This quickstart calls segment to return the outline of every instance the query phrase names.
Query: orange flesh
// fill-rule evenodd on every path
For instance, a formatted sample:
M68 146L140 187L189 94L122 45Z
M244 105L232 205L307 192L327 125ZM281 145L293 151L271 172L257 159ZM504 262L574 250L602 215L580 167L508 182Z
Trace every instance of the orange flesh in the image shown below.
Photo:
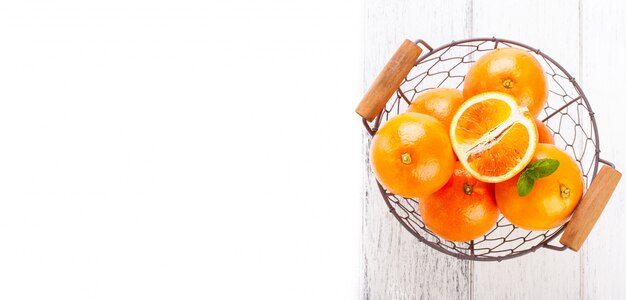
M499 140L489 143L487 147L474 152L469 153L468 161L473 169L484 175L491 176L502 176L515 167L520 161L524 154L519 151L519 149L528 149L529 136L527 128L520 124L516 123L506 130Z
M455 130L455 141L460 147L458 157L465 157L469 168L484 176L491 177L504 176L519 166L529 148L530 138L529 128L512 116L511 106L504 101L496 99L488 99L469 106L458 119Z
M493 99L471 105L464 113L458 121L455 136L459 144L472 145L487 133L501 124L509 118L511 114L511 109L505 102Z

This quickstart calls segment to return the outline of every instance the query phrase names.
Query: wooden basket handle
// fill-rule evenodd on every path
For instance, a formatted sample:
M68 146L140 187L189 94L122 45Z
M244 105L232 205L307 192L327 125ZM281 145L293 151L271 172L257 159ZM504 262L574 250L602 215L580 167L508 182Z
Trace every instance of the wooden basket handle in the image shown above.
M366 92L355 111L365 119L372 122L382 110L388 100L399 87L403 80L415 64L423 50L413 42L409 40L405 40L390 59Z
M582 198L574 212L559 242L573 251L578 251L586 239L598 219L621 178L621 173L612 167L605 165L601 169Z

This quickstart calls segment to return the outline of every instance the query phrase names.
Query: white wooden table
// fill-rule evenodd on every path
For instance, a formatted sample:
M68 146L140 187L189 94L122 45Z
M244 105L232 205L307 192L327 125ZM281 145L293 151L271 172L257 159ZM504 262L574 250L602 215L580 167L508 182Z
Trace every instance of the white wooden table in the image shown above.
M562 64L580 83L596 114L602 158L612 161L620 171L625 171L626 157L618 155L625 150L626 122L626 98L623 88L626 84L626 2L620 1L483 1L475 0L457 1L365 0L364 83L367 87L403 39L423 39L435 47L452 41L472 37L500 37L519 41L541 49ZM580 253L570 251L558 252L545 249L517 258L501 262L473 262L460 260L440 253L419 242L394 219L380 195L372 174L365 163L366 191L363 206L363 249L362 296L368 299L626 299L626 183L619 186ZM364 155L366 155L367 135L364 130Z

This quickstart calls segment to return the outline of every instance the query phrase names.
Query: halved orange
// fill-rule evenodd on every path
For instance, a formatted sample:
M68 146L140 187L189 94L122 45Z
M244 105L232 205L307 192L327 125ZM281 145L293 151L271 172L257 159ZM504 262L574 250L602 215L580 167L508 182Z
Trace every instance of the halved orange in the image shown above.
M453 149L459 160L472 176L481 181L495 183L507 180L519 173L531 160L538 142L538 135L533 116L529 113L528 108L519 106L515 98L510 95L498 92L487 92L472 97L461 105L451 121L450 134Z

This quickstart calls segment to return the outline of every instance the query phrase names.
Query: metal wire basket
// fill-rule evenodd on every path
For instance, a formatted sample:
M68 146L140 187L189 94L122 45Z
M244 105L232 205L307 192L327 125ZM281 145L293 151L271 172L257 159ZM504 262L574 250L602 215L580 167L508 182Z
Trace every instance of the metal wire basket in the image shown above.
M395 68L393 64L388 64L379 77L386 72L402 80L398 88L392 87L390 95L381 94L377 95L378 107L374 109L377 114L368 113L358 108L357 112L363 116L363 124L372 137L380 126L390 118L405 111L418 94L427 90L441 87L461 88L470 65L483 55L497 48L514 47L522 49L534 55L542 65L546 74L550 91L547 104L538 117L552 131L556 145L571 155L578 163L583 175L588 194L590 185L598 173L599 162L610 165L615 172L613 164L600 158L600 144L595 117L588 100L580 87L572 76L558 63L540 50L518 42L495 38L479 38L456 41L435 49L422 40L413 43L429 51L424 54L417 53L417 61L405 71ZM406 198L392 194L378 183L378 187L391 212L404 227L423 243L439 251L459 258L480 261L499 261L516 257L544 248L561 251L568 248L577 249L568 245L554 245L550 243L567 228L568 223L554 229L543 231L531 231L516 227L501 215L495 227L483 236L468 242L451 242L439 237L425 226L419 213L418 207L419 199ZM383 80L386 87L393 86L393 80ZM585 204L598 204L596 200L592 199Z

